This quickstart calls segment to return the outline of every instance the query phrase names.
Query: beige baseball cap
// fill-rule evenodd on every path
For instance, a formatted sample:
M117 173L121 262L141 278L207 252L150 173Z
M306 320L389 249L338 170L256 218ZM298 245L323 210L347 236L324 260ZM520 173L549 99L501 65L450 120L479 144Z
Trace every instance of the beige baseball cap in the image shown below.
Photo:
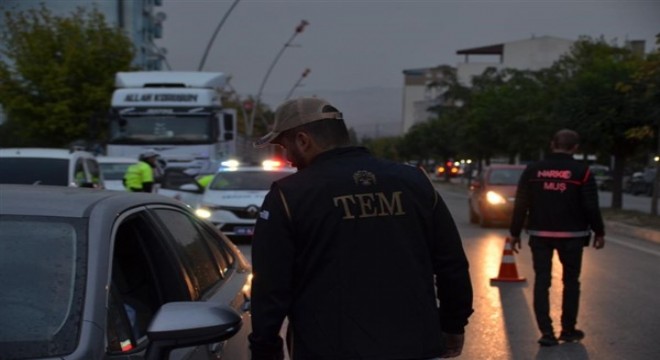
M309 97L307 98L300 98L286 101L276 109L273 130L258 140L254 142L254 147L259 148L264 147L272 142L278 135L287 130L312 122L325 119L343 119L342 113L337 111L331 112L323 112L324 106L332 106L330 103L320 98Z

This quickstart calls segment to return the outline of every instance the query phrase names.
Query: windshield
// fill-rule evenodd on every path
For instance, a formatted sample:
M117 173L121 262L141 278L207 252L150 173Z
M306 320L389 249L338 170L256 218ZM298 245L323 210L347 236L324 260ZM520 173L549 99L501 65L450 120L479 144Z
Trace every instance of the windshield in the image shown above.
M211 143L215 141L213 132L212 121L213 117L206 114L202 116L177 116L169 115L147 116L125 116L116 121L111 121L111 136L110 143L117 144L200 144Z
M70 353L74 350L78 341L84 281L85 257L86 250L82 249L84 228L82 221L73 219L69 221L60 218L25 216L0 216L0 289L0 347L2 351L2 357L8 359L58 356Z
M69 186L69 181L68 177L69 169L69 159L40 158L12 157L10 158L0 158L0 183L9 184L49 185L64 186Z
M489 178L489 183L492 185L517 185L520 177L524 169L497 169L491 171Z
M104 180L122 180L127 169L131 164L129 163L100 163L99 165L103 174Z
M269 190L273 182L291 174L291 172L279 171L229 171L216 174L209 188L212 190Z

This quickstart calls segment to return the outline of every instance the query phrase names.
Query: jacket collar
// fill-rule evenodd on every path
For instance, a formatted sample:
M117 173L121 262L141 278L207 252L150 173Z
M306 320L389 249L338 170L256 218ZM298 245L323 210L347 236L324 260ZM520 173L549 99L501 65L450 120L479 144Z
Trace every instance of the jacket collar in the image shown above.
M329 150L322 153L316 156L311 162L310 166L315 166L316 164L323 163L330 159L342 157L359 156L364 155L368 155L371 153L365 147L355 146L350 146L346 147L340 147Z

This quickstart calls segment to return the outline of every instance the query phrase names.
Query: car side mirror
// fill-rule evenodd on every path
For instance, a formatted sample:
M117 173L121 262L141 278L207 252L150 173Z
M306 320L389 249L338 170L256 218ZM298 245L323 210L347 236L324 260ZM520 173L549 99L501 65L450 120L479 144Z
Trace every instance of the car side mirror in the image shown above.
M193 183L188 183L190 184L185 184L179 187L179 190L196 193L202 193L203 191L203 187L202 189L201 185Z
M163 305L156 314L147 331L147 336L150 342L145 355L145 360L155 360L168 359L171 351L177 348L181 348L214 343L228 339L237 333L242 325L242 318L237 312L228 306L205 302L171 302Z

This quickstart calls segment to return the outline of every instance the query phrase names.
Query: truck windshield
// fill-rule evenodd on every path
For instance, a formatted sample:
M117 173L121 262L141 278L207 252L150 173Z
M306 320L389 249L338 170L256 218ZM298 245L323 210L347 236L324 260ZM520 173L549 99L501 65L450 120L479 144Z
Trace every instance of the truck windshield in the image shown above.
M194 116L189 115L185 116L157 115L159 116L125 116L111 122L111 136L110 143L115 144L206 144L215 142L213 122L214 117L207 114Z

